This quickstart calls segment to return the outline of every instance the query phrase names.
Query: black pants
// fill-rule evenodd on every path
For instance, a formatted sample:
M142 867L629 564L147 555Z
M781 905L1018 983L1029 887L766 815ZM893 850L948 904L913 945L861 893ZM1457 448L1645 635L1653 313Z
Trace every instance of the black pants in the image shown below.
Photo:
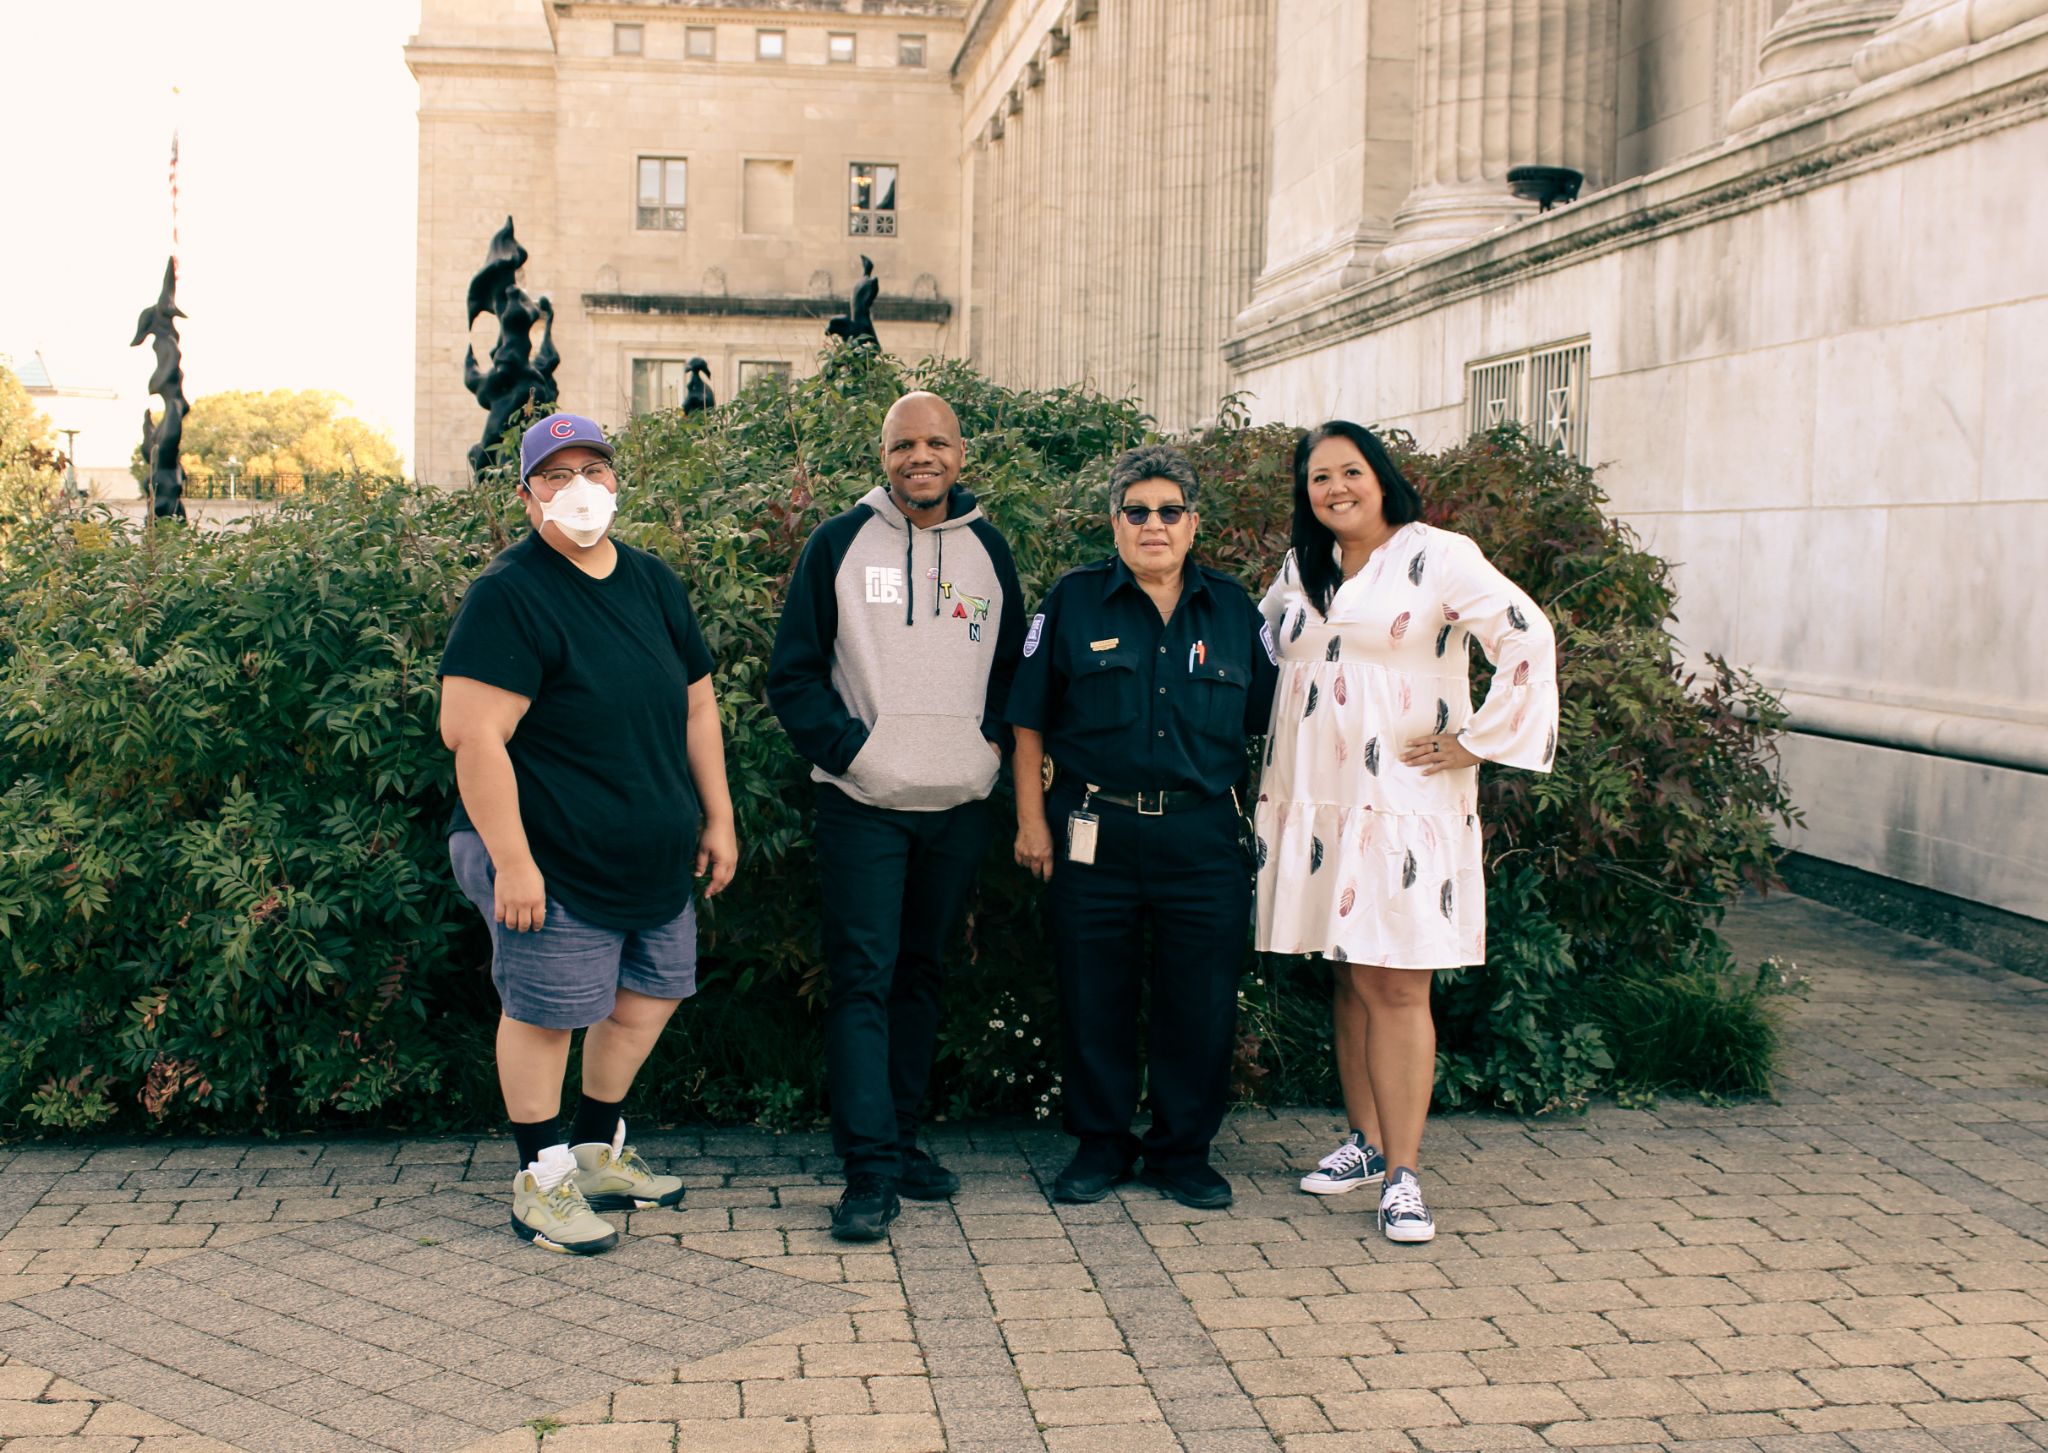
M1204 1165L1228 1099L1237 989L1244 957L1251 904L1250 873L1238 840L1238 815L1230 794L1194 810L1144 817L1130 808L1102 805L1094 864L1071 864L1066 856L1066 819L1082 798L1078 787L1054 790L1047 803L1057 856L1049 894L1062 1022L1064 1128L1080 1141L1080 1154L1094 1164L1126 1163L1142 1150L1147 1165L1168 1169ZM1152 1121L1141 1145L1130 1129L1139 1089L1137 1030L1141 984L1150 984L1148 1097Z
M822 880L823 941L829 977L826 1023L828 1086L835 1147L849 1175L866 1171L892 1177L898 1173L901 1152L914 1144L936 1044L945 947L956 929L986 849L988 810L983 800L936 812L891 811L858 803L834 786L819 786L815 838Z

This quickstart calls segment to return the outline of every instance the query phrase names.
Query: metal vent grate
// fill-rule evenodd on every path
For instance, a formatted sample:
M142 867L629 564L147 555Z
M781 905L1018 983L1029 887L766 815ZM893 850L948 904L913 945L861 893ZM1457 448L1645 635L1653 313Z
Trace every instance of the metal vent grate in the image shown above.
M1582 463L1586 460L1586 421L1590 374L1590 341L1582 339L1472 363L1467 366L1467 432L1477 434L1506 423L1519 423L1541 442Z

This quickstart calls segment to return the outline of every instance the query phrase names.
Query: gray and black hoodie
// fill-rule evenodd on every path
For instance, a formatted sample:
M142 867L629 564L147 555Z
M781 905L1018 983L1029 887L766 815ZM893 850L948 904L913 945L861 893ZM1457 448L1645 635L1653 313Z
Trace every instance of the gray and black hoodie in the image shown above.
M801 754L814 765L812 776L873 807L934 812L988 796L1001 764L987 743L1007 747L1004 707L1021 652L1024 612L1011 551L965 488L955 485L948 496L946 520L927 529L914 528L881 485L812 533L793 574L771 657L767 689L771 707Z

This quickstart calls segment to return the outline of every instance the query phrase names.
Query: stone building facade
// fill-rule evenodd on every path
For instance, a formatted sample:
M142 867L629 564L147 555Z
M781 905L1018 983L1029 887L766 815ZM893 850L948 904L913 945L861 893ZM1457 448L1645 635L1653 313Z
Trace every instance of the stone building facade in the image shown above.
M405 54L421 88L415 455L420 478L446 483L463 479L484 416L461 382L464 345L486 359L494 334L488 315L466 333L464 297L490 238L509 213L530 256L521 286L553 301L562 399L614 425L640 407L676 401L690 357L704 357L719 399L759 374L812 369L828 317L844 311L866 254L883 286L878 314L887 345L906 356L950 352L961 291L957 101L948 72L962 32L960 6L943 0L861 0L844 6L788 0L730 0L722 5L544 0L422 0L420 25Z
M944 314L888 329L894 349L966 354L1000 381L1135 393L1170 429L1198 425L1238 392L1254 417L1306 422L1335 415L1407 430L1432 448L1508 418L1601 468L1615 505L1678 570L1682 640L1755 669L1792 710L1786 765L1807 819L1795 842L1816 855L2048 920L2048 669L2032 643L2048 637L2048 464L2032 439L2048 334L2048 0L864 0L598 5L545 0L425 0L421 36L408 53L422 81L420 455L446 475L479 417L457 380L461 291L490 230L535 174L532 288L565 301L565 384L611 418L631 410L630 360L654 349L721 355L726 389L743 353L786 338L792 367L808 365L816 326L644 301L711 291L699 275L721 268L731 296L802 298L813 269L850 279L844 200L821 200L770 250L736 226L747 159L775 155L835 176L864 156L902 158L906 232L882 270L893 288L928 273ZM688 240L636 233L621 178L632 157L685 143L715 113L702 189L693 150ZM1584 176L1578 200L1543 213L1511 190L1509 169L1567 167ZM776 71L726 64L770 15L789 18L789 57ZM930 37L925 71L864 67L914 22ZM716 66L674 58L682 33L711 21L720 29ZM823 35L858 29L859 64L834 68ZM617 55L614 26L644 24L646 56Z
M1306 419L1337 413L1408 429L1437 446L1499 417L1518 417L1601 468L1615 505L1678 570L1680 637L1755 670L1791 708L1784 760L1807 823L1793 841L1819 856L2048 920L2048 672L2028 645L2048 630L2048 595L2032 562L2048 550L2048 461L2032 437L2048 350L2048 0L1668 0L1446 0L1426 6L1366 0L1330 7L1363 35L1290 44L1304 13L1283 4L1275 95L1341 94L1353 108L1294 160L1320 215L1271 194L1267 262L1225 352L1259 417ZM1536 216L1506 195L1507 169L1531 161L1583 169L1588 189L1574 205ZM1376 82L1372 66L1383 51L1411 68ZM1404 171L1394 130L1412 117ZM1377 169L1355 160L1384 140Z

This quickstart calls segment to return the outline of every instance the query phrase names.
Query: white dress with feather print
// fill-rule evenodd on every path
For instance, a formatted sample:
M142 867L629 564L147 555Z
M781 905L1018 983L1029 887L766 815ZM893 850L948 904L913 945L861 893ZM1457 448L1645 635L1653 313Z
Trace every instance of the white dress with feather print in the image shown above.
M1254 817L1257 840L1257 948L1264 951L1421 970L1456 968L1485 961L1485 903L1475 767L1427 774L1400 761L1406 743L1434 732L1455 731L1473 754L1498 764L1548 772L1555 753L1559 703L1553 628L1531 598L1492 566L1468 537L1417 522L1402 526L1336 591L1326 618L1308 601L1292 551L1260 606L1279 652L1281 672ZM1486 701L1472 708L1466 640L1475 640L1496 668Z

